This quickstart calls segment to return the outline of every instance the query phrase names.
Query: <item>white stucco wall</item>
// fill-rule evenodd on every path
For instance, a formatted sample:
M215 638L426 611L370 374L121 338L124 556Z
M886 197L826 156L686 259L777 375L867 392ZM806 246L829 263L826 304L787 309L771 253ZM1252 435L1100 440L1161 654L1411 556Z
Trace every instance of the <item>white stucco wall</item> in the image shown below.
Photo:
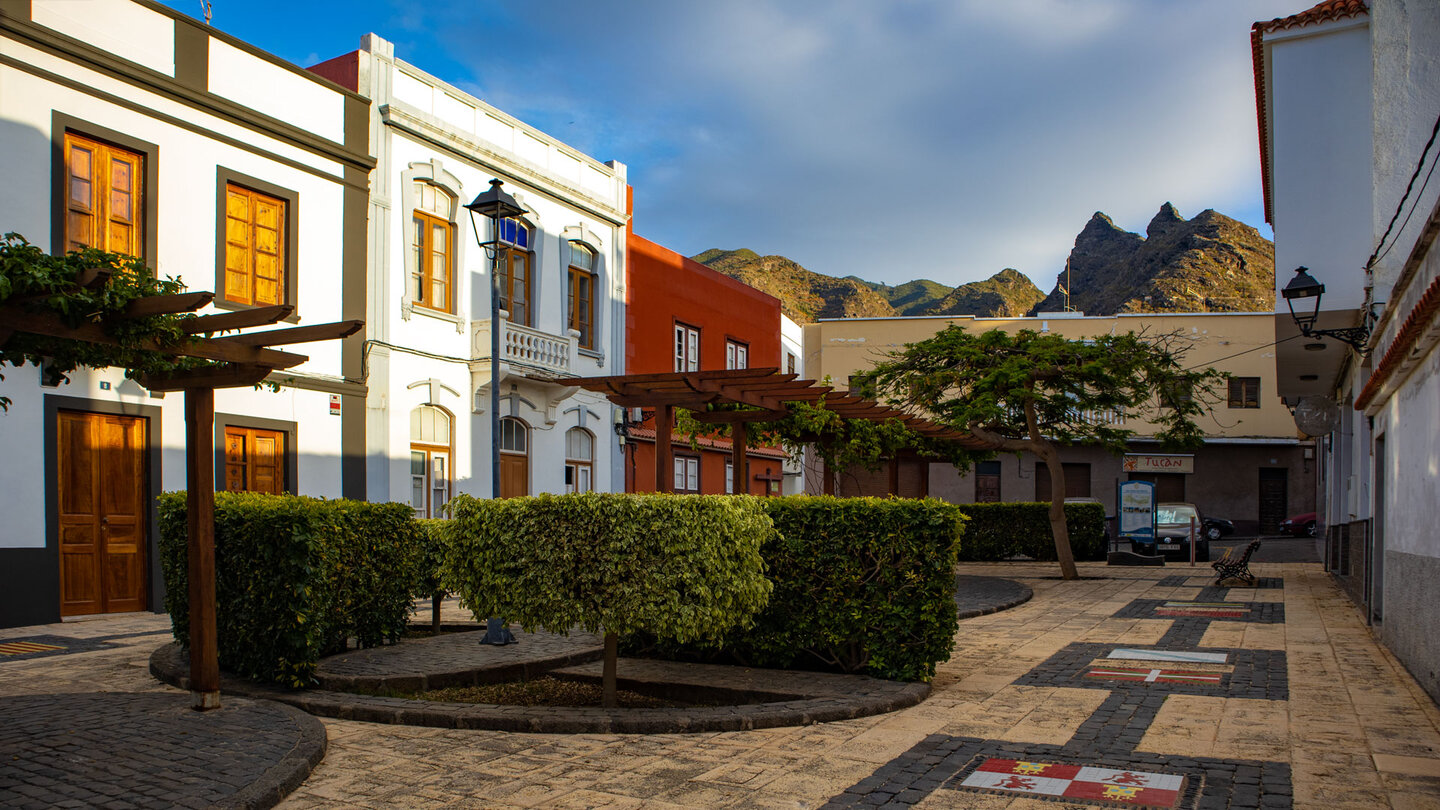
M1361 271L1371 248L1371 161L1369 33L1363 18L1266 34L1265 42L1269 52L1270 88L1268 99L1271 141L1272 197L1278 312L1289 311L1278 290L1291 280L1295 267L1306 266L1327 288L1321 305L1327 310L1354 309L1363 302L1364 276Z
M318 324L342 319L340 290L343 246L342 166L334 160L180 100L162 87L146 88L1 35L0 53L39 70L63 76L88 89L73 88L20 68L0 65L0 173L8 179L0 199L0 232L17 231L44 249L52 250L53 117L56 113L154 145L155 183L143 192L155 201L156 215L144 224L154 232L156 253L146 258L161 276L179 277L193 290L215 290L219 226L216 173L222 168L278 186L299 195L293 227L286 235L298 246L296 264L286 269L295 276L300 324ZM150 482L151 493L185 487L183 394L153 397L116 369L77 371L59 388L41 387L37 368L6 368L0 392L14 401L0 420L0 487L8 516L0 531L0 548L44 548L46 541L45 492L54 484L45 477L44 398L51 395L118 406L124 413L160 407L159 430L163 440L160 480ZM341 495L340 418L329 414L329 394L286 386L279 391L239 389L217 391L216 412L296 424L295 445L300 493L333 497ZM161 73L174 73L174 20L143 6L112 0L57 2L35 2L33 20ZM339 136L343 127L343 94L312 80L296 97L313 104L312 121L323 137ZM292 371L297 375L341 376L339 342L285 346L285 350L312 358ZM227 75L281 70L265 59L226 44L227 63L211 65L210 78L223 83ZM276 107L294 125L306 118ZM301 74L286 73L303 86L307 81Z

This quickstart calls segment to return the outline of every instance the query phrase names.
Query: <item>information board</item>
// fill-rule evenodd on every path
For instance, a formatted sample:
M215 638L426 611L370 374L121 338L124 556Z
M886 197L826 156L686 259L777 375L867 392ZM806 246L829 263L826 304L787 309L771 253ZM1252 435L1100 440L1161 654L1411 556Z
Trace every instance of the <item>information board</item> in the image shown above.
M1154 483L1146 481L1127 481L1118 485L1119 523L1118 536L1122 538L1152 540L1156 537Z

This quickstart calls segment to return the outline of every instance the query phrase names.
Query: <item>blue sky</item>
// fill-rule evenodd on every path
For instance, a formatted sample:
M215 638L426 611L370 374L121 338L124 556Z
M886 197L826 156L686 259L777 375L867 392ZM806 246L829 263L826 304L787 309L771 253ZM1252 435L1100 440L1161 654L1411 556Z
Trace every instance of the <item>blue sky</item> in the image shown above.
M433 0L423 3L394 0L213 0L213 26L304 66L356 49L361 35L371 31L395 43L397 55L595 157L626 163L635 193L636 232L689 256L712 247L785 255L818 272L895 283L923 277L956 286L1014 266L1049 292L1078 233L1095 210L1104 211L1126 230L1141 231L1166 200L1188 218L1210 207L1270 233L1262 218L1249 24L1302 11L1308 0L765 0L528 0ZM200 17L200 0L165 0L179 10Z

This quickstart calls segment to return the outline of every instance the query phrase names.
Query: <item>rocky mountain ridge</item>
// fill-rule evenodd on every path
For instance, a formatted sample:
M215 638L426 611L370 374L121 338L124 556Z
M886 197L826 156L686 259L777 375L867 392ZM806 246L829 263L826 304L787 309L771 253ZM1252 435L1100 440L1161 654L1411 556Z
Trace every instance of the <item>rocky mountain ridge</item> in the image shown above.
M710 249L691 258L780 299L785 314L801 323L823 318L914 316L919 315L972 315L978 317L1013 317L1065 309L1067 288L1070 309L1092 315L1150 311L1270 311L1274 300L1274 245L1250 226L1209 209L1186 221L1168 201L1151 220L1144 236L1119 229L1104 212L1096 212L1078 236L1052 291L1047 295L1016 269L1007 268L989 278L951 288L926 278L895 286L867 281L854 276L839 278L814 272L783 256L762 256L749 249L730 250Z

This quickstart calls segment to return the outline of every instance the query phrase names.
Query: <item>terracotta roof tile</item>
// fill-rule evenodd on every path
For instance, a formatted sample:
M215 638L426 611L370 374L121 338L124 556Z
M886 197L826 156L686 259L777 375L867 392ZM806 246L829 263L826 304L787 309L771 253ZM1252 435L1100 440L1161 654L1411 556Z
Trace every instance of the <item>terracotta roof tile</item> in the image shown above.
M729 439L696 436L696 444L703 449L711 449L729 452L733 449ZM784 450L763 446L747 446L747 455L782 460L788 457ZM631 427L628 434L630 439L647 442L655 442L656 432L651 428ZM672 433L672 441L675 445L688 449L690 440L688 434Z
M1408 358L1426 331L1431 328L1436 317L1440 312L1440 277L1437 277L1426 290L1410 313L1365 386L1355 400L1354 406L1355 410L1364 410Z
M1265 98L1265 69L1263 49L1263 37L1267 33L1367 15L1369 11L1367 0L1324 0L1311 8L1291 16L1256 22L1252 26L1251 34L1253 67L1255 87L1264 209L1266 222L1273 224L1273 211L1271 197L1271 158L1268 147Z

